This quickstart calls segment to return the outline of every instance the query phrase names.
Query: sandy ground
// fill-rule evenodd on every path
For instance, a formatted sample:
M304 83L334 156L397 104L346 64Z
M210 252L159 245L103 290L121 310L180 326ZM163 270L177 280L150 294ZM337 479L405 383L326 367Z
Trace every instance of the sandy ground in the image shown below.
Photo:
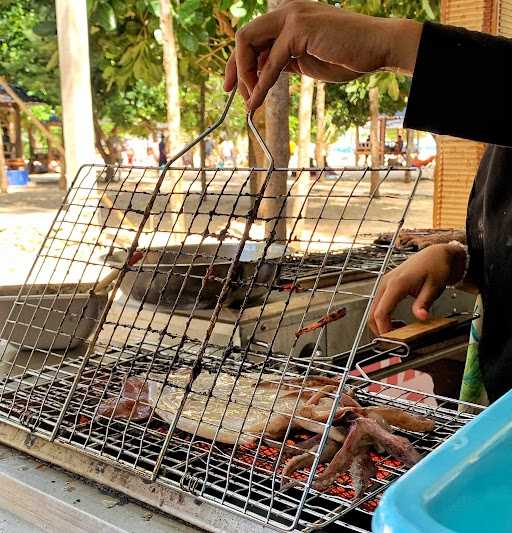
M0 258L0 285L6 285L23 283L30 267L52 223L58 208L61 204L64 194L55 184L36 185L31 184L25 187L11 187L8 194L0 195Z
M25 187L11 187L8 194L0 196L0 281L0 285L9 285L23 283L38 251L50 227L64 196L55 183L32 183ZM345 196L353 190L355 181L349 176L345 183L336 189L337 194L342 194L344 198L331 197L322 214L322 222L315 226L315 221L325 203L323 196L332 190L333 179L321 180L315 190L315 198L309 200L306 227L306 239L328 241L333 227L332 219L337 217ZM366 215L369 220L363 224L360 231L364 234L375 233L390 230L395 226L384 221L398 221L411 186L402 182L401 175L396 175L381 187L381 197ZM420 180L415 198L412 203L406 221L406 227L432 227L432 201L433 183L431 179ZM353 200L352 215L338 228L338 236L350 239L359 224L359 219L364 211L366 198ZM356 190L356 194L367 194L368 184L366 179Z

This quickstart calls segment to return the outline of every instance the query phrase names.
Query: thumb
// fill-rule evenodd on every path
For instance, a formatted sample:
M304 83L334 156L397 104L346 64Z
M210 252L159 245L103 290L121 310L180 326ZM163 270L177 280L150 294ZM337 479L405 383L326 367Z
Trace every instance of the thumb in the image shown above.
M420 291L413 304L412 309L414 315L420 320L427 320L429 317L429 310L432 304L437 298L442 291L431 282L426 281L422 287Z

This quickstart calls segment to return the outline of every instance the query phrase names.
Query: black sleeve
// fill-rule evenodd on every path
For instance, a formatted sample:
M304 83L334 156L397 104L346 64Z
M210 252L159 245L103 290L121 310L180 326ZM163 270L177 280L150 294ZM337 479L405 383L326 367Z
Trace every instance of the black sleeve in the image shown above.
M460 28L425 22L421 38L404 125L409 128L458 137L499 145L512 146L512 40Z

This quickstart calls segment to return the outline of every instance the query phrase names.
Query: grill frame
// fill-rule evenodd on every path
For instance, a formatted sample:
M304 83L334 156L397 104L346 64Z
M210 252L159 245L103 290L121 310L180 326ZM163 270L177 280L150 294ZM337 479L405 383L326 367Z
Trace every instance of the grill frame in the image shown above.
M374 480L375 489L356 501L327 492L319 493L310 488L316 471L345 386L355 383L358 396L364 399L364 388L377 387L379 394L366 397L368 402L390 401L415 413L427 412L421 401L385 400L385 392L393 389L403 396L413 391L358 378L352 372L361 343L372 300L394 254L394 244L422 176L419 171L405 195L384 190L379 199L396 204L385 219L376 209L377 192L368 190L364 180L372 173L383 190L398 169L355 169L356 179L345 186L351 169L329 169L336 177L329 183L322 180L327 169L298 169L294 178L286 181L290 169L276 168L271 155L248 115L248 123L268 158L268 168L243 169L192 168L176 165L176 160L222 123L234 98L233 91L219 120L177 155L164 169L84 165L70 188L6 322L18 326L16 310L30 308L48 313L39 331L60 336L64 319L73 318L77 324L64 351L18 341L18 354L28 346L30 353L27 362L0 360L9 370L0 385L0 414L4 423L21 428L56 445L64 445L114 466L217 505L280 530L320 528L341 520L336 526L365 529L342 519L351 513L371 519L371 513L363 507L404 471L395 464L382 463L388 481ZM316 375L340 377L329 411L311 469L304 471L301 489L277 490L278 470L264 451L263 437L276 405L264 409L267 417L264 429L256 436L255 453L244 448L242 457L215 442L205 443L194 434L186 438L177 425L197 376L203 371L258 375L258 383L271 372L277 373L275 385L281 390L290 376L296 379L297 399L291 413L279 413L294 419L300 395L318 390L309 388L305 379ZM261 283L256 275L265 265L277 263L267 253L274 241L285 245L276 266L282 266L292 243L303 251L277 323L276 334L297 291L308 294L297 337L310 325L315 337L314 355L332 317L343 318L335 304L338 294L354 295L342 287L347 274L374 275L368 294L360 295L364 309L361 320L354 326L351 350L339 356L346 362L344 368L313 359L301 360L295 352L296 341L287 353L273 353L274 338L255 351L257 329L273 292L284 289L277 284L277 268L271 280ZM212 268L218 260L222 242L236 237L238 247L223 278L207 270L181 333L172 335L168 330L189 275L187 270L166 326L153 326L157 305L148 324L139 320L145 297L134 317L127 314L125 301L118 316L111 311L126 274L143 274L148 250L153 250L164 233L164 249L177 235L184 244L190 236L200 238L192 260L206 261L200 245L212 237L218 245L206 257ZM153 427L155 406L147 422L97 419L98 407L105 398L119 398L119 384L128 375L148 376L157 367L167 379L173 370L189 368L189 377L174 418L162 432ZM40 306L47 292L43 291L38 304L30 304L33 286L45 283L57 300L61 287L72 285L71 302L89 275L93 277L89 298L93 298L106 277L114 284L103 309L98 316L87 316L87 305L79 312ZM244 287L245 295L232 326L231 336L223 347L212 344L212 334L233 284ZM187 333L202 293L212 275L221 287L203 338L194 339ZM261 308L247 346L236 346L233 340L254 289L265 288ZM428 416L437 417L445 432L432 442L437 446L452 434L461 416L466 423L471 417L439 407ZM253 258L254 273L245 281L235 277L247 247L255 241L261 245L261 253ZM83 340L83 351L77 355L70 347L83 318L96 324L92 338ZM374 244L365 237L367 226L372 223L391 229L393 237L387 246ZM328 256L340 246L348 249L331 286L323 286L322 275L333 276ZM309 313L316 295L323 292L325 315L312 326ZM375 263L363 265L357 255L361 246L372 246L381 253ZM313 277L306 257L319 246L324 254ZM122 251L126 260L109 273L107 256ZM272 178L285 175L286 190L267 192ZM161 259L150 264L152 280L159 274ZM302 268L311 278L307 287L299 287ZM422 399L444 403L454 401L424 394ZM257 175L261 179L256 192L251 190L250 182ZM286 447L280 446L276 463L282 464ZM39 368L30 368L36 355L43 357ZM265 232L259 236L250 235L259 223ZM166 275L168 283L178 263L177 258ZM341 490L347 495L349 478L343 477ZM206 178L206 190L196 190L202 178ZM62 316L48 324L51 311ZM292 437L290 423L282 441ZM421 441L408 435L421 450ZM290 234L281 233L288 221ZM30 322L22 326L29 329L37 326ZM383 351L376 342L370 349ZM213 396L214 381L207 402Z

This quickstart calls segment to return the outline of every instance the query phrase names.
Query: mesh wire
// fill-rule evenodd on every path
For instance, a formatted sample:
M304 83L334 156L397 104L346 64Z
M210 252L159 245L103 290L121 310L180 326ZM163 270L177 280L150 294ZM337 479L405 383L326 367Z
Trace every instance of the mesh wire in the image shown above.
M1 336L17 349L4 351L1 358L0 407L1 420L24 428L46 439L68 443L86 453L123 466L160 483L189 492L278 529L344 527L357 531L369 531L372 512L383 489L406 469L390 457L373 454L378 470L364 495L355 499L348 474L341 474L328 491L320 492L311 489L315 471L325 468L319 459L344 386L351 383L361 404L390 404L435 419L437 429L426 435L403 431L421 453L432 450L471 418L454 410L447 400L361 379L351 372L358 352L384 352L378 343L365 344L365 321L379 281L387 268L405 259L392 245L374 244L372 232L398 233L420 178L416 175L405 195L396 193L393 186L398 170L197 168L173 166L163 169L84 166L71 186L25 282L14 299ZM293 474L298 485L284 493L278 487L288 448L312 435L293 428L303 398L319 390L309 383L317 375L338 378L338 386L327 395L333 399L329 416L321 423L323 438L312 465ZM327 334L343 335L347 351L329 360L314 357ZM122 391L128 378L137 378L142 385L131 397L133 404L123 418L99 409L108 403L115 410L125 401ZM265 438L278 417L286 417L287 425L280 443L270 446ZM278 339L294 312L294 333L284 349ZM250 392L235 399L235 384L249 376L254 384ZM234 404L242 421L237 431L225 429ZM183 429L189 403L197 402L195 423ZM164 402L167 384L171 382L177 394L171 407ZM378 173L380 194L369 193L369 177ZM281 393L292 388L294 401L283 408ZM361 303L343 319L346 302L355 298ZM252 416L258 419L261 430L248 429L244 423ZM145 403L146 416L141 419L131 407ZM216 425L208 409L213 405L222 411ZM147 386L156 389L151 403L145 396ZM385 349L390 356L401 349L392 344ZM263 392L270 382L274 395ZM242 324L248 331L243 338L239 335ZM312 347L304 358L304 342ZM107 277L111 283L108 290L102 285ZM207 387L198 385L207 374ZM365 278L363 285L348 283Z

